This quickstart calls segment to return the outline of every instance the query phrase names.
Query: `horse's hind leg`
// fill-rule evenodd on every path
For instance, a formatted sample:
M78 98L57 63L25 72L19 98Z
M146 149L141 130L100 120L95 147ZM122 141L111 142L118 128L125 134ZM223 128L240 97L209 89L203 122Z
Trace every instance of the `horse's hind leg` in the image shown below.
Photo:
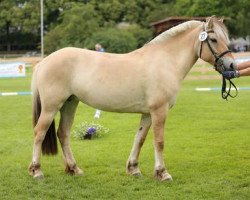
M139 129L135 137L134 142L129 158L127 162L127 173L136 176L140 176L141 174L140 170L138 166L138 160L140 151L143 144L145 140L149 129L151 125L151 116L148 114L143 114L141 118L140 125Z
M73 175L82 175L83 173L81 169L76 166L76 162L72 153L70 146L70 130L73 122L76 109L79 102L75 97L71 96L64 104L62 108L60 110L61 115L60 122L57 134L61 145L64 156L65 166L66 164L65 172L70 174Z
M55 115L57 111L48 111L44 109L43 108L37 123L34 129L35 135L34 141L33 152L32 162L29 167L29 172L34 178L39 179L43 178L43 174L40 168L40 159L42 147L42 144L44 140L46 133L50 126L53 121Z

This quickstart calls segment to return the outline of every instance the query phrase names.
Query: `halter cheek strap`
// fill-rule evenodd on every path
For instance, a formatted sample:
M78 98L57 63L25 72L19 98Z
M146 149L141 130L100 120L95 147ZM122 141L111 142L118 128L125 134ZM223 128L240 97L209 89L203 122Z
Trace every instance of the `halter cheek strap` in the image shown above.
M204 41L201 41L200 45L200 49L199 58L201 58L202 52L202 50L203 42L208 42L209 43L208 40L209 36L207 35L207 37ZM203 26L204 32L208 33L206 34L211 33L215 33L213 32L215 31L211 30L206 31L205 29L205 25ZM213 56L215 52L211 46L211 45L212 44L208 44L210 50L213 54Z

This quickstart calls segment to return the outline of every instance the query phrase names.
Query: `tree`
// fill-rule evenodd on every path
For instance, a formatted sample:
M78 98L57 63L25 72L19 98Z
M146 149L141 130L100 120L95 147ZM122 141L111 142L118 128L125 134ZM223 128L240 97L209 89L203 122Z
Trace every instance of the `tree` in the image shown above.
M92 0L89 4L93 5L96 12L98 12L101 17L101 25L104 26L108 27L113 26L117 23L122 21L123 20L124 10L125 10L124 3L123 1L115 0L106 0L100 1L96 0Z
M137 47L141 46L150 38L149 23L159 20L169 16L209 16L214 15L227 17L226 24L229 28L229 32L234 36L245 36L249 34L250 30L250 0L226 0L222 1L206 0L119 0L50 0L44 2L44 9L45 51L48 53L65 46L74 46L83 47L85 40L100 30L113 28L117 28L117 24L123 23L132 24L129 31L132 33L133 37L137 39ZM0 51L1 49L1 44L7 44L9 51L11 48L11 44L27 44L34 43L39 45L40 37L40 7L39 0L1 0L0 7Z
M16 19L15 20L15 26L17 26L19 32L28 33L32 33L38 35L39 35L40 26L40 3L38 7L37 4L38 2L35 0L31 0L29 1L25 1L24 3L16 5L15 10L14 9Z
M149 19L150 13L156 10L158 10L159 1L157 0L136 0L138 1L129 0L124 2L125 7L124 20L124 21L132 23L136 23L142 26L143 27L148 27L150 22Z
M152 39L152 34L153 36L152 30L147 28L143 28L137 24L134 24L130 25L122 29L132 34L136 40L137 41L137 45L136 48L140 48L141 47L150 40Z
M204 0L176 0L175 8L176 10L179 15L194 16L212 16L210 15L222 16L227 17L226 24L228 25L229 31L232 35L237 36L246 36L250 31L250 17L249 19L250 13L249 14L250 6L250 1L248 0L237 0L239 1L231 0L224 1Z
M7 45L7 51L10 51L11 46L10 46L12 38L11 37L11 32L14 32L14 29L17 29L17 27L14 27L16 24L17 17L15 13L17 13L14 11L18 9L18 4L16 1L12 0L2 0L0 4L0 34L1 38L4 38ZM13 30L10 29L13 27ZM2 40L1 43L3 42ZM21 1L20 3L22 3Z
M93 0L86 4L80 3L74 3L68 4L68 7L60 14L59 19L60 23L49 31L45 38L45 52L48 53L55 51L55 50L63 47L68 46L84 47L85 41L88 38L92 38L93 34L100 36L97 32L101 31L106 36L106 32L102 29L107 28L105 29L113 28L112 31L107 29L107 32L111 32L115 34L119 38L122 40L123 35L122 31L118 30L115 31L118 22L125 21L126 9L126 5L122 4L120 0L105 1L101 2ZM133 38L132 40L131 38L127 41L133 41L136 37L136 44L134 47L134 49L143 45L147 41L151 38L152 33L150 29L144 29L139 25L134 25L129 28L132 34ZM121 51L125 52L125 50L132 50L128 45ZM106 40L110 40L107 36ZM112 46L111 50L115 49ZM122 35L119 37L118 35Z
M84 45L84 41L99 29L99 22L100 18L98 14L94 11L94 7L89 4L83 4L75 3L71 4L71 8L67 10L62 14L61 19L62 17L62 22L58 25L46 35L45 40L45 53L49 53L55 50L66 46L70 46L83 47Z
M136 48L138 44L136 39L134 38L133 34L127 31L115 28L107 28L109 29L104 29L98 32L96 32L89 38L85 41L85 47L86 47L90 49L94 49L95 44L98 43L102 44L103 46L107 52L118 53L126 53L131 51L135 49Z
M248 0L240 0L236 2L234 2L231 6L231 11L230 20L227 21L227 24L231 34L234 36L239 36L243 37L249 35L250 35L250 11L249 13L250 7L250 1Z

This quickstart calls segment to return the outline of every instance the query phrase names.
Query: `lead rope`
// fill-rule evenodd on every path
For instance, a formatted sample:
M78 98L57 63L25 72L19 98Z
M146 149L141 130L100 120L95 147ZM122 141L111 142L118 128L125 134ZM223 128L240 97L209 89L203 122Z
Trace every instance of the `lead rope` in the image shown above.
M234 98L238 95L238 90L234 83L229 79L228 78L229 83L229 87L227 91L226 87L227 85L226 79L227 80L226 78L222 76L222 85L221 94L223 99L228 100L227 98L229 97ZM232 96L231 91L232 85L233 87L236 91L235 95L233 95Z

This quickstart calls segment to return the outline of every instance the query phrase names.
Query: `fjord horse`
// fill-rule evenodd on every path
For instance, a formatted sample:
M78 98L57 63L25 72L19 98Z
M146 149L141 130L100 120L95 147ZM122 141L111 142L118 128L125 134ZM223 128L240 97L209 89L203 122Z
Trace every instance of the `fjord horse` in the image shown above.
M64 157L66 167L65 171L70 174L80 175L84 172L77 166L70 147L70 131L77 106L79 101L98 109L112 112L141 113L141 120L126 167L128 175L141 175L138 163L139 154L150 127L152 126L154 136L155 158L154 172L156 178L162 181L172 179L165 166L163 153L164 147L164 124L169 110L174 104L183 79L197 60L199 58L217 67L218 72L222 72L222 67L226 70L234 68L235 63L231 54L228 50L228 32L222 21L214 17L209 17L206 22L194 21L185 22L161 34L141 48L126 54L101 53L89 50L77 48L66 48L56 51L45 58L35 67L32 80L34 141L32 162L29 167L29 172L35 179L43 178L40 163L41 151L45 154L57 154L56 135L59 139ZM60 123L56 134L54 122L54 117L60 110Z

